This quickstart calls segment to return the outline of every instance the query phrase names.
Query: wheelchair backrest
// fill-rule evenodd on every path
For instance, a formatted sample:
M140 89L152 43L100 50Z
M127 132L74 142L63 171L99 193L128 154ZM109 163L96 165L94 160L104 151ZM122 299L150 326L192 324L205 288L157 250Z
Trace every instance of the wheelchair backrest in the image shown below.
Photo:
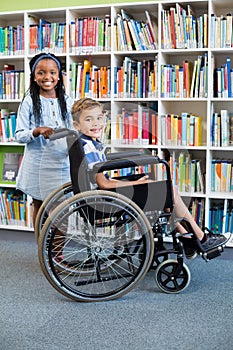
M69 134L67 137L67 143L69 151L70 169L70 173L73 190L74 194L86 191L91 190L91 186L90 175L88 171L88 166L85 155L81 139L79 134Z

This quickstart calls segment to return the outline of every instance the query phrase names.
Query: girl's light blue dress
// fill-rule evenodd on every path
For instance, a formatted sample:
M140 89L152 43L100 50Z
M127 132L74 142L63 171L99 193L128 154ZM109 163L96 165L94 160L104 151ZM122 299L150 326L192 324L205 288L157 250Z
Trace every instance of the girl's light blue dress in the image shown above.
M16 182L16 188L29 195L33 198L39 200L44 200L52 191L70 180L70 169L66 139L62 139L51 141L41 136L35 138L32 134L33 130L36 126L32 108L32 99L28 94L24 99L18 109L17 122L15 137L17 142L26 144L22 162ZM53 98L45 98L40 95L42 108L42 120L39 126L46 126L54 129L64 127L73 129L73 125L71 113L71 109L73 101L70 97L66 97L68 116L66 123L63 121L59 107L58 100Z

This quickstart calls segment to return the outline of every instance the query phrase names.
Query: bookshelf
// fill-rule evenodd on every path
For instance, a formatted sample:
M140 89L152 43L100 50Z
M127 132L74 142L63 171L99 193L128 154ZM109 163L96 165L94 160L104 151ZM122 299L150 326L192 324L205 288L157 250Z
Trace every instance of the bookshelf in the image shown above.
M158 1L70 7L0 13L0 28L14 27L19 33L24 28L23 40L24 46L13 50L0 47L0 70L4 69L5 64L14 65L16 71L25 71L24 89L28 87L29 75L29 59L41 50L55 52L63 62L67 93L76 99L84 95L97 98L102 102L110 117L111 131L111 141L109 145L113 151L118 150L140 148L161 156L169 152L173 177L183 198L196 214L201 225L216 229L228 229L232 217L233 197L232 169L233 89L233 70L232 18L230 14L233 9L231 0L191 0L190 2L182 1ZM0 100L0 108L16 111L20 101L20 95L13 99L10 95ZM212 183L213 175L220 169L220 177L224 174L227 166L227 183L220 186ZM85 71L90 83L80 86L79 79L80 71ZM135 30L136 38L129 34L132 17L141 29ZM0 183L1 189L10 189L13 184ZM8 142L7 146L16 148L15 142ZM41 37L40 45L31 39ZM55 34L48 39L52 27ZM6 144L0 143L0 149ZM197 182L191 182L194 176ZM172 25L175 18L177 25Z

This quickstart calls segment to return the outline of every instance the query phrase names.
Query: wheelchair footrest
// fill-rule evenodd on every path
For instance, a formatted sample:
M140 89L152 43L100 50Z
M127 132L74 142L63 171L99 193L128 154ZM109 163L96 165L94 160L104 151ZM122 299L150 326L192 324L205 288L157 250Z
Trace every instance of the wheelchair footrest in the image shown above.
M219 256L220 256L223 251L224 250L222 246L218 246L220 247L216 247L216 248L204 253L199 254L202 255L202 256L206 261L209 260L213 259Z

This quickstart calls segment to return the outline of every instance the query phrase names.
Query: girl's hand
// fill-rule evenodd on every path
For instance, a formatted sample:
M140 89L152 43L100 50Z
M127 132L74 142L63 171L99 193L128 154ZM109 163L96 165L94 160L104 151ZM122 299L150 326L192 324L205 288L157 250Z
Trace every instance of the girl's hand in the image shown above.
M33 136L35 137L39 137L37 136L41 135L46 139L48 139L53 133L54 135L54 130L52 128L43 126L42 127L38 127L33 130Z

